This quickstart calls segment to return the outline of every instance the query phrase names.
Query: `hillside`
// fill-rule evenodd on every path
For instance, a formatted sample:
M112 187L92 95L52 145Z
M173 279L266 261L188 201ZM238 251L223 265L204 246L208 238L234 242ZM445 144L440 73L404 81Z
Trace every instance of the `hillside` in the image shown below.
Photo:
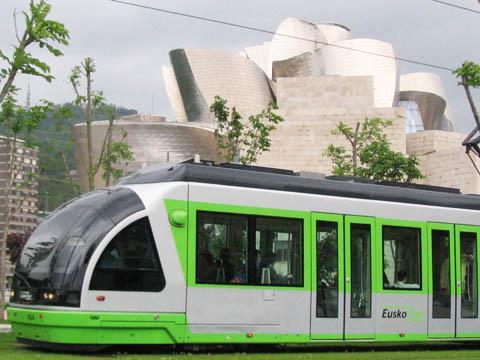
M72 112L73 116L68 119L56 119L53 114L41 124L33 136L35 144L39 147L39 188L38 211L50 211L74 197L74 193L68 180L60 153L62 150L65 154L67 159L68 165L71 170L75 170L75 165L73 157L70 126L84 121L79 107L71 104L66 104ZM118 115L121 116L136 114L136 110L118 107ZM104 119L100 114L98 120Z

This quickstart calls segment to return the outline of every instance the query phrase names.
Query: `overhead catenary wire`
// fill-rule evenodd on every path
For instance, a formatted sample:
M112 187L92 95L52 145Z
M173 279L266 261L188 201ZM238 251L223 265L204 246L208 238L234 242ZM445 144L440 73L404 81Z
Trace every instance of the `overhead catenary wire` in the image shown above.
M436 3L442 4L448 6L456 8L470 12L480 14L480 11L469 8L459 5L444 1L440 0L430 0Z
M328 46L370 55L393 59L399 61L434 68L451 72L453 68L448 67L425 62L417 60L399 57L391 56L370 51L353 48L337 44L332 44L322 41L304 38L287 34L277 33L274 31L240 24L212 18L185 13L136 3L120 0L106 0L114 3L126 5L154 11L193 19L203 21L234 27L242 29L264 33L274 35L300 40L311 42L317 44Z

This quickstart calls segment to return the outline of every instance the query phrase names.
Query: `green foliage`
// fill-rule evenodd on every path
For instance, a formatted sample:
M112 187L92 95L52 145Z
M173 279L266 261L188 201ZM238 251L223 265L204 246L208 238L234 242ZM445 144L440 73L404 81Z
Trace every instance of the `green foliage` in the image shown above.
M345 148L340 146L336 146L332 144L329 144L325 153L326 157L330 158L333 164L333 174L341 176L347 176L349 175L354 176L358 176L357 171L353 169L352 158L353 158L352 154L348 152Z
M74 103L82 109L83 119L86 125L87 149L87 167L88 189L91 192L94 188L94 179L101 167L105 171L103 177L108 185L110 185L111 176L115 179L123 175L122 169L114 167L115 163L122 161L129 161L133 160L133 153L131 152L128 144L124 142L128 133L124 133L120 142L112 141L113 124L116 116L116 108L106 104L103 92L92 90L93 76L96 72L96 68L93 59L88 57L78 66L73 67L69 79L76 97ZM102 143L101 151L97 158L93 158L92 130L91 123L96 120L97 113L102 111L107 114L109 121L109 125Z
M229 108L227 105L227 100L223 99L219 96L215 96L214 101L210 107L210 110L213 114L217 122L214 134L220 151L220 157L222 161L229 162L239 162L243 164L252 164L256 162L259 155L265 151L269 151L271 144L270 136L271 132L275 130L277 125L283 121L283 118L274 112L277 108L274 103L270 103L261 113L249 116L247 124L245 126L242 120L242 116L238 113L235 107Z
M366 145L360 153L360 161L364 166L358 168L358 176L372 179L378 182L411 182L417 179L423 178L423 176L418 168L419 162L415 155L407 156L400 152L396 152L390 149L390 145L388 141L375 141Z
M4 135L15 140L22 139L26 147L32 147L32 134L43 120L47 118L47 114L53 109L53 103L43 100L40 105L33 106L29 108L26 108L19 106L15 98L9 94L2 103L0 107L0 125L3 135Z
M77 65L72 68L69 78L76 95L76 98L74 102L77 106L91 107L92 114L85 114L92 116L92 122L94 119L96 110L104 106L105 106L105 98L102 91L95 91L90 89L91 82L93 82L92 77L96 71L96 67L93 59L88 57L81 62L81 65ZM80 88L82 85L82 77L85 80L87 88L85 95L80 94ZM105 107L104 111L108 112L108 108Z
M462 64L462 66L454 70L453 69L453 73L460 81L459 85L467 85L476 88L480 88L480 64L477 64L471 61L467 61Z
M341 121L332 132L333 135L340 136L347 140L350 145L350 150L342 146L337 146L330 144L327 148L325 155L332 160L333 166L333 174L341 176L346 176L365 177L380 182L387 182L391 181L396 182L409 182L423 178L421 173L418 168L418 159L414 156L406 156L402 153L391 150L389 141L383 130L392 125L392 121L379 118L366 118L362 123L358 123L354 130Z
M123 169L113 166L122 162L130 161L134 161L134 156L129 145L122 141L113 141L111 144L111 148L107 156L104 157L102 166L104 171L103 178L106 179L110 174L115 182L117 180L124 175ZM129 134L125 133L125 137Z
M109 122L109 126L103 143L101 155L99 161L101 162L101 166L103 170L103 174L102 176L107 186L110 186L112 178L114 182L124 175L123 169L114 166L119 164L134 160L134 156L128 143L125 142L129 132L124 131L122 132L120 141L113 141L113 125L114 121L117 116L117 108L113 105L109 105L105 107L105 111L108 117Z
M463 86L476 124L477 130L480 131L480 115L477 109L471 92L470 87L475 88L480 88L480 64L477 64L471 61L465 61L461 67L454 70L453 72L459 80L459 85ZM466 152L468 155L472 148L472 144L466 144ZM478 140L477 142L476 147L478 144ZM477 172L479 172L477 168Z
M24 19L24 30L23 35L18 34L18 29L16 28L16 33L17 43L13 48L13 54L9 56L4 52L0 50L0 59L5 65L0 67L0 79L7 79L0 93L0 103L4 100L13 84L13 81L17 73L21 73L34 76L41 77L50 82L53 78L48 64L33 55L26 50L30 45L35 44L40 48L44 48L51 54L56 57L63 55L58 45L68 46L69 36L68 31L62 23L49 19L48 17L51 11L51 6L45 0L35 1L31 0L28 12L22 12ZM15 27L17 24L15 14Z
M63 203L75 197L75 193L70 185L65 173L65 168L62 158L58 155L61 153L65 154L69 169L75 169L75 164L73 156L73 140L70 128L74 125L83 122L82 108L74 104L64 104L62 105L55 105L53 111L48 114L46 120L42 122L36 131L32 133L32 141L39 149L39 179L38 208L43 211L50 211L56 208ZM116 107L118 116L124 116L136 114L136 110L121 108L123 107ZM100 111L99 118L104 118L108 115ZM81 191L77 182L77 192Z

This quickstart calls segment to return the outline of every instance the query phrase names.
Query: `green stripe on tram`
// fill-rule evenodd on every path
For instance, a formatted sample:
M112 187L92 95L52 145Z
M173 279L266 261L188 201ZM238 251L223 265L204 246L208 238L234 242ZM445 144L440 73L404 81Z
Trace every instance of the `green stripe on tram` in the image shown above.
M9 307L7 311L14 335L21 338L52 343L77 344L166 344L189 343L306 343L311 342L311 337L315 338L315 342L343 342L351 340L360 340L382 342L396 342L452 339L451 334L430 334L428 339L426 333L388 334L379 333L373 334L349 334L349 340L343 340L339 334L281 334L251 333L192 333L189 329L185 313L130 313L108 312L85 312L45 310L37 310ZM480 333L461 334L472 340L480 337Z

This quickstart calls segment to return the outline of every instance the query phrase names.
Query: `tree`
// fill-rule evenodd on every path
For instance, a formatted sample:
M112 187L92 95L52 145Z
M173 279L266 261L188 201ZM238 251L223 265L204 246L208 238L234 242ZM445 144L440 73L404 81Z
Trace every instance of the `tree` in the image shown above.
M53 78L48 65L28 51L32 47L36 46L57 57L63 55L58 45L68 46L69 35L68 30L60 23L49 18L51 7L45 0L35 1L31 0L29 6L29 11L22 12L24 21L23 33L21 35L17 26L17 14L14 12L14 18L16 42L10 55L0 49L0 83L2 83L0 90L0 122L6 145L9 170L2 192L4 203L3 215L4 229L0 246L0 315L3 319L5 295L7 252L7 237L11 217L20 207L24 197L29 193L29 186L35 181L33 173L27 174L25 181L18 182L16 176L19 170L15 159L21 153L20 164L23 164L26 148L33 146L30 140L31 134L45 117L47 112L51 110L51 103L45 101L40 105L25 109L17 105L15 97L18 90L14 85L17 74L23 74L40 77L51 83Z
M35 145L38 146L38 166L39 170L38 177L39 182L38 189L38 209L47 212L55 208L77 196L81 191L79 181L70 175L72 169L76 168L73 153L73 135L71 129L73 125L84 122L81 108L71 103L55 105L55 111L49 114L48 118L40 124L38 129L32 134ZM117 106L116 111L119 117L136 114L137 110L121 108ZM63 113L60 109L64 109Z
M123 169L114 166L123 161L134 161L134 156L128 144L124 142L129 133L123 130L120 141L112 141L113 123L117 115L116 106L110 105L107 110L109 124L106 136L106 148L105 155L102 161L103 176L106 186L111 186L111 180L116 181L123 175Z
M57 45L68 45L69 35L68 31L63 24L48 18L51 8L47 1L41 0L37 2L32 0L29 6L29 12L23 12L25 28L21 37L18 31L17 24L16 13L14 13L14 18L17 44L13 48L13 54L9 56L0 49L0 59L5 62L8 66L0 68L0 80L6 79L0 91L0 103L3 103L6 97L11 91L15 78L19 73L41 77L51 83L53 77L50 72L50 68L46 63L35 57L26 50L36 44L39 48L45 48L48 52L57 57L63 55Z
M459 85L463 86L467 96L477 127L478 131L480 131L480 117L475 105L471 92L470 88L480 88L480 64L477 64L471 61L467 61L462 64L462 66L454 70L453 73L459 80Z
M333 161L333 174L341 176L346 176L365 177L380 182L410 182L423 177L418 168L418 160L414 155L406 156L402 153L391 150L390 144L384 131L384 129L392 125L392 121L379 118L367 118L361 123L356 123L355 130L341 121L332 132L332 135L341 136L351 145L349 150L342 146L337 146L330 144L327 148L325 155Z
M82 111L83 119L86 125L87 145L87 168L88 190L91 191L94 189L94 179L100 168L107 172L104 177L109 183L111 177L118 178L124 173L120 169L112 167L112 165L121 161L130 161L134 159L128 144L124 141L127 136L127 132L123 133L121 141L117 142L112 140L112 134L114 122L116 115L116 110L105 104L105 97L101 91L96 91L92 89L93 78L96 68L93 59L86 57L80 66L73 67L70 76L70 82L76 95L75 104L81 107ZM98 158L94 159L92 138L92 123L96 120L96 116L100 112L106 113L109 118L109 122L107 130L103 139L101 149ZM85 81L85 86L84 93L81 93L82 79Z
M242 163L243 165L255 163L259 155L264 152L269 151L271 144L270 135L276 128L279 123L283 122L283 118L274 112L278 107L272 102L261 113L249 116L247 124L243 124L242 117L233 106L230 110L227 104L227 100L223 99L219 96L215 96L214 101L210 107L210 111L216 120L216 126L214 134L220 151L219 157L221 161L228 162Z
M463 86L476 124L476 126L472 132L465 139L462 144L466 147L466 153L476 170L480 175L480 170L471 156L469 152L473 151L476 155L480 157L480 136L477 135L480 134L480 117L474 102L471 92L471 88L480 88L480 64L477 64L471 61L466 61L458 68L453 71L459 81L459 85Z

